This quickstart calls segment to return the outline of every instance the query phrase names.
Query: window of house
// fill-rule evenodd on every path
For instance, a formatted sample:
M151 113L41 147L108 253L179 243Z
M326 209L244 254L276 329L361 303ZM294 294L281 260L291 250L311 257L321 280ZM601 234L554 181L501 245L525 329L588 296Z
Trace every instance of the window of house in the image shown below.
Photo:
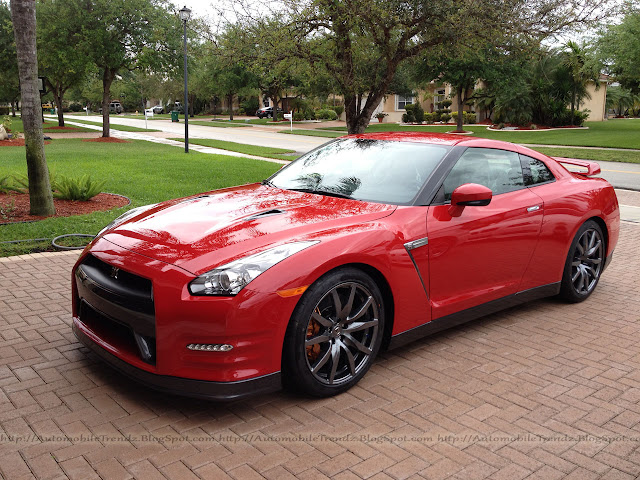
M491 189L494 196L524 188L525 184L522 167L518 153L509 151L483 148L468 148L456 163L444 182L445 201L450 201L453 190L462 184L473 183L485 186Z
M440 88L442 89L437 89L434 96L434 104L437 108L441 108L440 103L444 101L446 97L444 88Z
M414 102L414 97L412 96L406 96L396 95L397 103L396 110L404 110L406 105L413 104Z
M263 106L265 107L269 107L270 105L270 99L267 97L263 97Z

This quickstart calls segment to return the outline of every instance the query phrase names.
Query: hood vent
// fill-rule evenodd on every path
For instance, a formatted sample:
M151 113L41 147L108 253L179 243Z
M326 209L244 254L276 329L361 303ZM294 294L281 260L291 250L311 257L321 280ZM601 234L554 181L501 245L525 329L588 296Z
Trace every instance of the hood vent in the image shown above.
M264 211L250 216L245 218L246 221L250 221L255 220L269 216L282 214L285 213L283 210L276 209L272 209L270 210Z

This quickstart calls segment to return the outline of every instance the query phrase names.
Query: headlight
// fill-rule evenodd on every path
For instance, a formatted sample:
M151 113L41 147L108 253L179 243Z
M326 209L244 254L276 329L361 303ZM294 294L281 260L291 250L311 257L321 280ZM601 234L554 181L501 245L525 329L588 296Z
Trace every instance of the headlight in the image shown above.
M122 223L127 219L132 217L154 207L158 205L157 202L156 204L152 204L134 208L129 210L118 217L102 229L95 237L98 237L108 230Z
M285 244L271 248L263 252L246 257L221 266L198 277L189 284L189 290L192 295L200 296L209 295L219 295L226 296L235 295L254 279L262 273L276 264L294 254L319 242L315 241L304 241Z

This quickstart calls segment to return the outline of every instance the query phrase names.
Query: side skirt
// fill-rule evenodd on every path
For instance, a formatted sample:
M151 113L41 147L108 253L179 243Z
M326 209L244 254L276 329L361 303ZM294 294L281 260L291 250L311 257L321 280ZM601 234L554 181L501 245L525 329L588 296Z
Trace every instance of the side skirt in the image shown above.
M458 312L436 319L407 331L395 335L390 339L389 350L402 346L424 337L462 324L499 311L508 308L530 301L546 297L557 295L560 291L561 283L559 282L537 287L504 297Z

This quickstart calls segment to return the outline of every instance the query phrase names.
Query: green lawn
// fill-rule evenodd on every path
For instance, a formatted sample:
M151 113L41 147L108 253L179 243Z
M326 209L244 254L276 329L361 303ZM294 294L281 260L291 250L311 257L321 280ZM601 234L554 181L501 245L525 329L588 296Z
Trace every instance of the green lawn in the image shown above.
M582 159L598 161L604 161L630 163L640 163L640 152L634 151L627 151L592 149L563 148L545 147L536 147L532 149L550 156Z
M188 154L174 147L142 141L115 144L83 142L79 139L55 140L44 148L51 173L76 177L89 173L96 180L107 180L103 191L127 195L132 201L132 206L138 206L224 187L259 181L277 171L280 166L274 163L242 158L204 154L193 151ZM0 242L19 239L48 238L71 233L96 234L102 227L127 209L123 208L105 212L99 212L83 216L47 219L36 222L0 226ZM11 174L26 175L25 149L18 147L0 148L0 178ZM0 256L14 255L46 247L50 242L37 244L27 243L15 245L0 244Z
M295 160L300 155L287 155L290 154L296 154L294 150L283 149L279 148L252 145L220 140L208 139L190 139L188 143L237 152L246 154L278 159L289 160ZM172 138L172 140L184 142L184 138Z
M63 130L57 128L58 124L57 120L45 119L43 126L43 130L45 134L48 133L76 132L90 132L94 130L83 127L72 125L66 124L66 128ZM17 132L23 133L24 131L23 123L21 117L17 116L18 117L9 117L11 120L11 125L10 127L12 131Z
M585 125L590 129L572 130L563 129L548 131L541 130L535 131L488 131L484 125L477 125L465 126L465 130L474 132L475 137L502 140L517 143L551 145L588 146L610 148L617 148L640 149L640 119L613 119L603 122L586 122ZM396 124L375 123L369 125L366 132L405 131L423 131L444 133L452 130L456 127L452 125L440 126L403 126ZM296 134L336 137L346 133L346 127L335 127L333 128L321 128L317 131L311 130L297 130Z
M317 128L319 129L304 129L284 130L277 132L280 133L298 135L305 135L321 137L330 138L334 138L346 135L346 131L338 131L331 129ZM369 132L369 130L366 131Z
M110 129L122 131L133 132L158 132L161 130L153 129L147 129L129 126L116 124L110 122ZM85 120L78 119L74 118L73 121L76 122L81 123L98 126L102 126L104 124L101 122L96 122Z

